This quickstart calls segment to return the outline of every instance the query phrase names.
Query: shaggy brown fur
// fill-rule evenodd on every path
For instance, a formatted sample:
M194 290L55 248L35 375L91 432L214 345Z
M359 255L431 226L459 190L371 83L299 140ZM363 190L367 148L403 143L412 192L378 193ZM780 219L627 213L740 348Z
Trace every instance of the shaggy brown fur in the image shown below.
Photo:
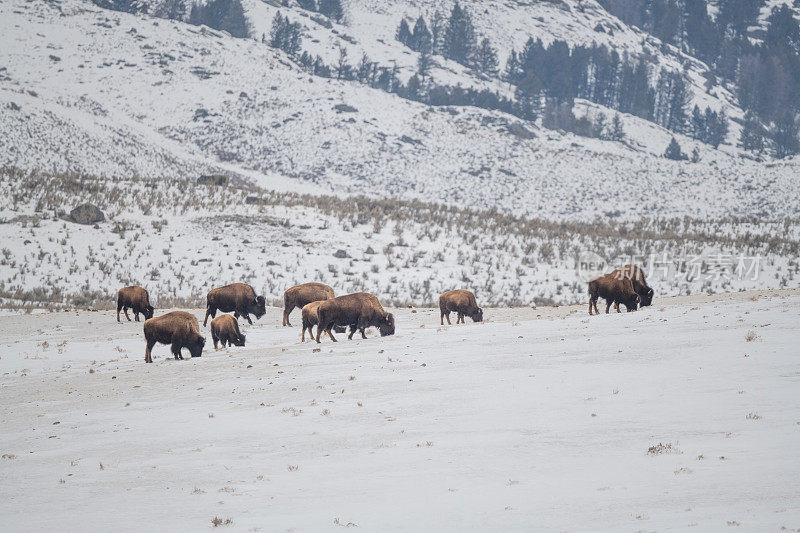
M350 327L350 333L347 339L352 339L354 332L358 329L365 340L365 328L374 326L379 328L381 336L392 335L395 331L395 319L391 313L385 312L378 300L374 295L366 293L356 293L338 297L320 302L317 311L318 326L316 340L319 344L322 331L326 331L333 341L337 342L331 332L333 326Z
M139 322L139 313L143 314L146 320L152 318L155 309L150 305L148 292L142 286L130 286L122 288L118 291L117 304L117 321L120 322L120 311L122 310L129 322L131 320L128 314L129 307L134 313L135 321Z
M588 282L590 299L589 304L589 314L592 315L592 308L596 314L600 314L597 308L597 301L599 297L603 297L606 301L606 313L609 313L610 306L615 303L615 309L619 312L619 303L624 304L628 312L636 310L639 302L640 298L633 289L633 285L631 280L627 278L618 279L609 275L605 275Z
M258 319L266 313L264 296L256 296L255 292L250 285L242 283L235 283L226 286L214 289L208 292L207 297L207 310L204 321L204 326L206 326L209 316L215 317L217 310L227 313L233 311L235 319L242 315L252 326L252 321L249 316L251 312Z
M333 289L329 286L321 283L307 283L295 286L285 291L284 296L284 300L285 306L283 316L283 326L291 326L289 319L289 315L296 307L302 310L308 303L330 299L335 297Z
M627 278L632 280L634 290L641 298L640 307L651 306L654 293L652 288L647 285L643 271L637 265L627 264L620 269L616 269L609 275L618 279ZM618 303L614 305L618 309Z
M448 291L440 295L439 301L441 325L443 325L446 317L448 324L452 324L449 317L450 312L457 312L457 324L465 322L464 316L468 316L475 322L483 322L483 310L476 304L476 299L473 293L467 290L461 290L456 290Z
M242 334L239 328L237 319L227 313L212 319L210 327L214 348L218 350L218 341L224 347L233 345L238 346L245 346L246 335Z
M314 339L313 326L318 325L318 321L317 310L321 301L315 301L303 306L301 313L302 313L302 323L301 342L304 342L304 336L307 329L312 340ZM338 333L345 333L347 328L334 325L333 330Z
M200 357L205 343L205 338L200 335L198 321L192 314L181 311L174 311L156 318L149 319L144 322L143 329L146 341L145 362L152 363L151 351L156 343L171 344L171 351L176 359L183 359L181 348L188 348L192 357Z

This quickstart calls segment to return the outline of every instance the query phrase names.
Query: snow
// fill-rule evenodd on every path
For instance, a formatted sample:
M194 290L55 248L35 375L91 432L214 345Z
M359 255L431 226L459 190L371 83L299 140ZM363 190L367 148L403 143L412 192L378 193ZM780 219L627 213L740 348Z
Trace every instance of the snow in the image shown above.
M116 323L113 312L72 312L0 317L0 422L0 511L6 531L47 529L116 530L197 530L210 527L212 518L232 519L231 530L334 530L351 524L368 531L451 530L578 530L663 529L696 526L704 530L797 528L800 523L800 470L795 459L800 421L796 365L800 292L786 291L659 299L641 312L587 317L585 307L486 309L487 323L441 327L436 309L397 309L397 335L339 342L300 343L297 310L294 328L280 328L280 310L273 308L255 326L244 326L248 347L216 351L209 347L202 358L177 362L167 358L169 347L158 345L152 366L144 363L141 323Z
M5 69L0 72L0 164L27 169L80 172L117 177L172 178L224 171L260 186L277 190L434 200L452 205L499 209L507 212L551 218L592 220L612 208L628 219L641 216L714 218L768 213L778 218L798 213L797 160L769 166L743 158L739 149L729 144L718 151L678 135L685 153L700 148L700 164L670 162L661 157L672 134L636 117L621 115L629 142L625 145L542 129L534 123L521 124L537 137L525 140L509 132L520 120L504 114L471 108L432 108L354 83L312 77L298 69L285 55L257 42L175 22L102 10L86 2L32 3L14 0L0 4L0 31L9 36L0 54ZM373 60L407 57L403 47L377 27L362 35L358 3L354 5L351 26L335 27L339 35L324 30L332 40L347 31L372 52L372 37L385 39L374 46ZM457 66L445 62L437 79L448 83L487 84ZM262 2L251 9L254 25L269 23L276 8ZM337 46L321 39L323 29L305 19L312 37L333 54ZM359 109L354 113L339 113L333 107L343 102ZM709 106L724 105L721 100L695 93ZM592 113L613 113L592 104ZM355 63L361 55L355 48L349 55ZM588 104L577 102L578 115Z

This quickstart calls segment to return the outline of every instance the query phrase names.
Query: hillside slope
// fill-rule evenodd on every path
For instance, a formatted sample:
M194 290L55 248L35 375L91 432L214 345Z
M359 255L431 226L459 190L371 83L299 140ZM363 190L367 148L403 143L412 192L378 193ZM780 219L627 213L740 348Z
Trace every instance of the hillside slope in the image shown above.
M628 146L544 130L504 114L472 108L432 108L349 82L310 77L278 52L258 43L175 22L107 11L77 0L35 4L14 0L0 5L0 28L9 44L0 53L5 66L0 72L0 164L28 169L77 171L120 177L136 174L145 177L195 176L213 170L231 173L268 188L414 198L549 217L591 219L611 213L622 217L691 215L701 217L764 215L779 217L800 212L796 162L786 161L766 166L700 145L701 164L671 162L658 157L671 134L631 116L624 119L631 139ZM679 136L687 152L694 143Z

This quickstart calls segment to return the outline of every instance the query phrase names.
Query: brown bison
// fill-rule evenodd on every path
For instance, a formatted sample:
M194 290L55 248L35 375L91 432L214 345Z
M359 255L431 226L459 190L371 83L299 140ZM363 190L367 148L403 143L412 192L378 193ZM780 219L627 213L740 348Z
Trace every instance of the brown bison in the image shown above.
M635 311L641 299L638 294L634 291L632 281L628 278L619 279L607 274L589 281L588 285L590 298L589 307L589 313L591 317L593 307L595 314L599 314L597 307L597 301L599 297L603 297L606 301L606 313L609 313L610 305L615 304L616 311L619 312L619 303L624 304L628 312Z
M237 319L227 313L220 316L212 319L210 327L214 348L218 350L218 343L221 343L223 347L234 345L237 346L245 346L245 342L246 336L240 332Z
M457 312L457 324L465 322L464 316L468 316L475 322L483 322L483 312L481 308L477 306L476 299L473 293L467 290L454 290L445 292L440 295L439 301L441 325L443 325L445 316L449 325L451 324L449 316L451 312Z
M304 336L307 329L312 339L314 339L313 326L318 325L318 320L317 311L321 301L317 301L306 304L301 310L302 316L302 323L301 342L304 342ZM338 333L344 333L347 328L334 325L333 330Z
M640 307L651 306L654 293L652 288L647 285L642 269L635 265L629 264L619 269L615 269L610 275L619 279L627 278L632 281L634 290L641 298ZM618 309L618 303L614 305Z
M256 296L255 292L250 285L242 283L235 283L226 286L214 289L208 292L207 297L207 309L204 321L205 328L209 316L215 317L217 310L224 312L234 312L234 317L237 318L242 315L252 326L252 321L249 316L251 312L258 319L266 313L264 296Z
M117 300L117 321L120 322L120 311L122 310L129 322L131 320L128 314L129 307L134 313L135 319L138 323L140 313L144 315L145 319L153 318L154 308L149 302L149 296L147 290L140 286L130 286L122 288L118 291Z
M149 319L144 322L143 329L146 341L145 362L152 363L151 351L156 343L171 344L171 351L176 359L182 359L181 348L188 348L192 357L200 357L205 343L205 338L200 335L198 321L192 314L181 311L174 311L156 318Z
M292 287L284 292L284 300L285 306L283 316L283 326L291 326L289 319L289 315L296 307L302 310L308 303L330 299L335 297L333 289L329 286L321 283L305 283Z
M326 331L332 341L336 342L331 331L334 326L351 327L348 339L352 339L354 332L358 329L365 340L365 328L374 326L379 328L381 336L393 335L395 331L395 320L392 314L384 311L378 300L374 295L367 293L356 293L338 297L320 302L317 309L317 318L318 326L316 340L319 344L322 331Z

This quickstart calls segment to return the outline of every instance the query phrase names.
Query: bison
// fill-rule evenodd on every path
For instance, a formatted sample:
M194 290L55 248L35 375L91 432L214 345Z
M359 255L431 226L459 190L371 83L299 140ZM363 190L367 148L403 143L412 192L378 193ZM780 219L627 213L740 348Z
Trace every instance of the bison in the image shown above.
M312 339L314 339L313 326L318 325L317 311L321 301L317 301L306 304L302 309L302 323L301 342L304 342L304 336L307 329ZM344 333L347 329L344 327L334 325L333 330L338 333Z
M635 265L629 264L619 269L615 269L610 275L619 279L626 278L630 279L633 284L634 291L640 296L641 300L640 307L651 306L654 293L653 289L647 285L642 269ZM618 311L618 304L615 305Z
M120 322L120 311L123 311L128 321L131 321L128 312L129 307L134 313L135 321L139 322L139 313L143 314L146 320L153 317L154 308L149 302L149 296L147 290L140 286L130 286L122 288L118 291L117 300L117 321Z
M329 286L321 283L307 283L295 286L285 291L284 296L284 302L285 306L283 316L283 326L291 326L289 319L289 315L296 307L302 310L308 303L330 299L335 297L333 289Z
M467 290L456 290L448 291L440 295L439 301L441 325L443 325L446 317L449 326L451 323L449 316L451 312L457 312L457 324L465 321L464 317L469 316L475 322L483 322L483 312L481 308L477 306L476 299L473 293Z
M384 311L376 296L368 293L355 293L319 302L317 310L317 318L318 326L316 338L316 343L320 342L321 331L326 331L332 341L337 342L331 331L334 326L351 327L348 339L352 339L354 332L359 329L362 338L366 339L365 331L367 327L375 326L379 328L381 336L393 335L395 331L395 320L393 314Z
M641 299L638 294L634 291L632 281L628 278L619 279L609 275L603 275L588 282L590 299L589 304L589 312L590 316L593 314L592 309L596 314L600 314L597 308L597 301L599 297L603 297L606 301L606 313L608 313L613 302L618 313L619 311L619 303L624 304L628 312L635 311Z
M192 314L181 311L174 311L156 318L150 318L144 322L143 329L146 341L145 362L152 363L151 351L156 343L171 344L171 351L175 359L182 359L181 348L188 348L192 357L200 357L205 343L205 338L200 335L198 321Z
M234 345L237 346L245 346L246 335L242 334L239 328L237 319L227 313L220 316L212 319L210 329L215 350L218 349L218 343L221 343L223 347Z
M252 321L249 316L251 312L258 319L266 313L264 296L256 296L255 292L250 285L242 283L235 283L226 286L214 289L208 292L207 297L207 309L204 321L205 328L209 316L215 317L217 310L224 312L234 312L234 317L238 318L242 316L252 325Z

